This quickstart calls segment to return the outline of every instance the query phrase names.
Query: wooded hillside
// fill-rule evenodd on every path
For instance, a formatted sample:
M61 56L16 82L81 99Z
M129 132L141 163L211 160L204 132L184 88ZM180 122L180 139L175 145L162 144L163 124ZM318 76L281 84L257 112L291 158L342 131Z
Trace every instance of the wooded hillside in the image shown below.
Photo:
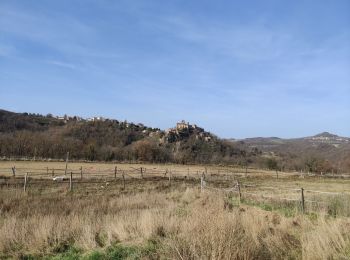
M255 138L240 140L223 140L195 125L191 125L183 121L177 124L177 126L166 131L129 122L100 118L83 119L75 116L55 117L49 114L45 116L37 114L17 113L0 110L0 156L4 159L9 158L64 159L68 151L72 160L102 161L119 161L166 162L186 164L193 163L204 163L231 164L283 170L300 170L320 173L325 172L338 172L350 171L350 139L325 133L311 137L295 139L265 138Z
M174 136L159 129L149 127L124 121L106 119L86 120L76 117L57 118L50 115L45 116L36 114L16 113L0 110L0 157L25 157L47 159L63 159L69 150L71 159L113 161L111 160L127 161L167 162L186 163L243 163L246 151L228 142L223 141L211 134L207 134L206 140L201 139L197 132Z

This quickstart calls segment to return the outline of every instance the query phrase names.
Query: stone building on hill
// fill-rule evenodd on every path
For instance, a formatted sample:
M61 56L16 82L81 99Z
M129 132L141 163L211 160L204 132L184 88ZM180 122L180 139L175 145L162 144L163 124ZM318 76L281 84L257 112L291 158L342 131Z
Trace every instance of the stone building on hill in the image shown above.
M207 142L211 140L212 140L211 134L207 132L205 132L203 128L199 127L195 124L188 124L190 123L183 120L182 121L177 123L176 127L168 129L165 133L165 141L169 142L173 142L181 140L188 138L192 135L195 135L196 140L202 140Z

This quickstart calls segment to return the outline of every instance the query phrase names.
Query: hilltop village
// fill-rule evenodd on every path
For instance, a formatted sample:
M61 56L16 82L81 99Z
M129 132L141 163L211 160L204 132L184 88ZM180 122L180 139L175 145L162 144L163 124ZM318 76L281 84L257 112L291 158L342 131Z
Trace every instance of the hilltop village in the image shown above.
M179 121L174 128L171 128L165 131L164 141L171 143L173 142L180 141L192 135L195 135L196 140L201 140L207 142L211 141L212 139L212 135L208 132L204 131L204 129L200 127L199 127L195 124L189 124L189 122L185 122L183 119L180 123Z

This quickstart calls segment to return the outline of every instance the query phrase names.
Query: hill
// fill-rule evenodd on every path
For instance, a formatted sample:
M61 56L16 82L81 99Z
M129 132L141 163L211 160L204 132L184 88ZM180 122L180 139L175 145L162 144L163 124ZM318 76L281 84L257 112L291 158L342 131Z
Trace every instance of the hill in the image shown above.
M17 113L0 110L0 156L5 158L12 157L23 157L47 159L60 159L65 158L66 152L70 152L70 158L78 160L127 161L165 162L186 163L240 163L243 155L247 155L246 151L238 148L233 144L220 139L198 126L183 122L178 123L176 127L166 131L129 122L97 117L86 119L75 116L55 117L49 114L45 116L37 114ZM247 153L253 157L255 153Z
M251 149L255 148L261 151L263 157L276 160L281 167L285 167L291 169L311 171L331 171L335 172L340 171L349 171L350 167L350 138L340 136L326 132L324 132L313 136L290 139L285 139L274 137L262 138L264 137L253 138L249 138L241 140L230 140L234 143L241 142Z
M95 117L87 119L75 116L67 116L59 117L49 114L45 116L37 114L21 113L0 110L0 155L3 159L14 158L63 159L69 151L70 159L96 161L121 161L166 162L186 164L193 163L206 163L246 165L264 168L302 170L316 172L337 172L350 170L350 138L337 136L326 132L309 137L290 139L284 139L276 137L265 138L261 137L238 140L224 140L196 125L183 121L177 123L175 127L165 130L145 126L140 123L135 123L100 117Z

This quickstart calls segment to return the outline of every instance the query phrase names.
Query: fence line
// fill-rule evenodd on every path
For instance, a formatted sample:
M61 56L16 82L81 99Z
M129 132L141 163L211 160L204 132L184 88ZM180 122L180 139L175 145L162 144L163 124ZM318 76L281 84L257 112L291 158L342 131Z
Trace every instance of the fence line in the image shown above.
M300 199L276 196L268 196L264 194L260 194L251 192L240 188L245 187L249 188L251 187L258 188L262 188L269 189L274 188L274 190L279 189L283 189L280 187L275 189L274 187L254 185L240 185L238 181L236 185L229 189L212 187L208 186L206 181L202 180L201 183L201 192L205 189L216 191L233 191L239 194L239 202L241 203L242 197L247 195L249 196L258 197L264 199L271 199L285 201L291 201L300 203L302 213L306 213L306 208L305 203L318 204L326 206L330 206L329 203L322 201L317 201L313 200L305 199L305 192L324 194L331 195L350 195L350 193L342 192L344 193L335 192L331 192L312 190L305 190L304 188L294 189L287 189L287 190L296 192L300 193ZM205 184L202 189L202 183ZM259 190L260 192L265 190Z
M283 198L285 197L280 198L282 197L272 196L268 196L261 194L252 193L248 192L242 192L242 194L246 194L260 197L265 198L275 199L280 200L295 201L301 201L297 199Z
M27 173L34 177L45 176L49 177L56 176L61 172L65 172L66 171L71 172L75 175L81 175L85 177L109 177L114 174L118 176L118 173L113 171L117 168L111 168L95 171L91 171L94 167L85 168L81 167L77 169L69 168L51 168L47 167L43 168L33 168L1 167L1 168L9 171L3 174L10 174L11 171L14 172L13 176L23 176ZM174 170L173 171L166 169L139 167L141 168L129 167L129 169L121 169L124 173L128 174L129 177L134 178L131 174L136 174L140 172L146 176L161 174L165 175L170 174L174 177L189 177L190 174L193 179L197 175L193 174L196 173L199 178L199 171L194 171L190 172L188 167L187 172L185 170L178 172ZM229 170L225 171L224 175L216 175L216 173L209 172L205 168L202 173L206 172L205 177L239 177L234 175L234 172ZM259 186L261 188L268 189L272 189L297 190L290 187L277 187ZM259 187L257 185L243 184L244 187ZM319 192L317 191L307 190L310 192ZM119 168L118 171L122 171Z
M268 186L251 183L239 183L237 177L243 179L242 175L238 176L234 173L229 171L225 172L211 173L206 168L202 171L190 171L189 169L182 171L176 171L168 168L162 169L153 167L151 168L142 167L138 168L132 167L127 168L123 167L122 169L115 167L101 170L94 167L73 169L66 168L62 169L56 168L19 168L13 167L4 169L8 170L4 179L0 179L0 187L13 187L17 188L22 187L24 192L27 192L31 185L42 185L46 186L57 185L67 185L70 192L74 191L74 186L81 184L103 184L108 185L118 181L122 181L123 189L125 189L126 183L126 176L130 180L138 180L143 181L153 178L168 180L169 186L173 180L196 181L200 179L201 191L207 190L227 192L233 192L238 194L240 199L245 195L259 197L263 199L272 199L279 200L300 202L302 206L302 210L305 211L305 202L327 205L325 202L305 199L305 193L313 193L331 195L350 195L348 192L334 192L314 190L305 190L302 188L285 187L281 186L277 187ZM267 195L255 193L250 191L251 188L256 189L260 192L268 190L276 190L298 192L300 195L300 199ZM213 182L216 179L215 185L222 184L220 181L229 182L228 177L238 182L230 187L214 187L210 185L210 178ZM61 181L54 181L56 177ZM48 182L51 178L54 182ZM65 171L67 175L62 175ZM80 176L79 180L76 176Z
M188 168L186 174L184 169L182 173L186 175L198 173L205 172L206 175L214 176L223 175L221 174L228 175L232 175L236 174L242 176L247 177L251 174L256 174L260 171L266 171L260 169L250 168L230 168L218 169L215 167L211 166L212 168L205 166L204 165L202 170L196 170ZM324 174L320 175L307 173L291 172L281 172L282 174L292 176L313 176L320 177L349 178L350 174ZM62 171L64 172L77 171L81 169L70 168L65 168L48 168L50 167L40 168L16 167L16 170L21 171L41 171L45 172L52 171ZM170 168L171 170L171 164L166 170L161 168L149 167L149 168L142 166L140 168L136 167L129 167L131 172L131 170L137 172L141 170L139 169L144 169L144 173L151 171L158 173L163 173ZM107 172L115 170L113 167L101 170L93 166L85 167L84 171L87 173L91 171L102 173L103 172ZM3 170L7 170L11 172L11 167L0 167L0 171ZM126 165L121 164L123 169ZM271 171L270 174L274 175ZM175 170L172 171L175 173ZM246 170L249 169L250 171Z
M314 193L326 194L333 195L339 195L346 194L350 194L350 193L345 192L341 193L337 192L328 192L324 191L310 190L306 190L307 192Z

